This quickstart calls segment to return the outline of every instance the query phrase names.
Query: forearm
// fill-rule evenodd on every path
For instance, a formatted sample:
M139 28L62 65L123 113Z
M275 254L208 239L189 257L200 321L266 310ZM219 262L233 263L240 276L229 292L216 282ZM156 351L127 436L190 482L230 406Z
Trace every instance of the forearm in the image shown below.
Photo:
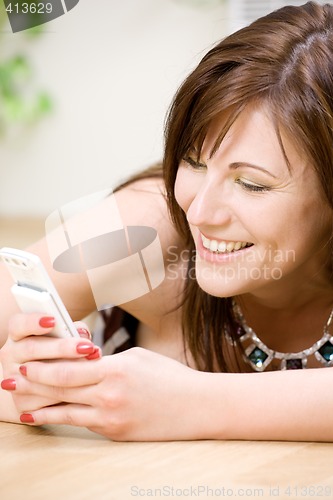
M268 440L315 441L333 441L333 428L332 424L333 406L333 400L330 389L330 381L333 376L333 368L320 368L315 369L291 371L243 374L204 374L207 378L206 383L209 393L204 396L213 402L210 406L211 438L220 439Z
M19 415L17 411L12 398L11 393L0 388L0 421L19 423ZM3 372L1 362L0 365L0 380L3 380Z

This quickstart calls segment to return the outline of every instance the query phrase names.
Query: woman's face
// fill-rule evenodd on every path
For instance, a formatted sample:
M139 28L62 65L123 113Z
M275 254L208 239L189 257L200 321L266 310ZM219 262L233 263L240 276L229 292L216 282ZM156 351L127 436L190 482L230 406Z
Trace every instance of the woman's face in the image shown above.
M185 211L196 246L196 278L202 289L215 296L231 296L244 293L266 293L284 285L291 287L325 274L325 263L329 253L328 242L332 226L332 211L325 200L316 174L305 158L301 157L287 137L282 136L284 147L290 163L289 169L282 151L273 125L264 108L252 108L248 107L234 123L215 154L210 159L210 153L221 128L221 122L214 123L207 136L199 162L197 161L195 148L181 163L176 178L175 195L180 207Z

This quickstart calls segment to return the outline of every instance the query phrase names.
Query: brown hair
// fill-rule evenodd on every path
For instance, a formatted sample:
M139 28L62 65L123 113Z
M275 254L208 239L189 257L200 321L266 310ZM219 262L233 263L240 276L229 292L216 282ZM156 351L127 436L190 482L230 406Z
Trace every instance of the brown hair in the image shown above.
M328 202L333 209L333 6L309 2L299 7L284 7L256 21L226 38L209 51L196 68L188 77L178 91L170 109L166 124L164 166L164 175L171 218L191 250L194 246L185 215L175 200L174 187L178 166L186 153L195 145L199 155L208 129L213 120L222 114L228 118L212 151L216 150L230 126L249 103L267 103L282 147L281 128L293 139L294 143L309 159L317 173ZM183 308L183 327L185 340L200 370L233 371L232 363L225 354L226 331L232 337L237 348L237 327L232 314L231 299L212 297L200 289L196 281L188 278ZM189 262L188 276L193 275L194 262Z

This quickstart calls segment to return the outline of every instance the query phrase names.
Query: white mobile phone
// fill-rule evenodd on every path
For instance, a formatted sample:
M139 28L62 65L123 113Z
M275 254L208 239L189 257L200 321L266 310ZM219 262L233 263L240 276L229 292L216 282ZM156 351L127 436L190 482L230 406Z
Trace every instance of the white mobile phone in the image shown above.
M79 337L77 330L68 313L57 291L38 256L24 251L5 247L0 250L0 259L4 262L13 278L15 284L11 287L11 291L18 305L22 312L28 313L39 312L55 318L56 325L49 335L60 337Z

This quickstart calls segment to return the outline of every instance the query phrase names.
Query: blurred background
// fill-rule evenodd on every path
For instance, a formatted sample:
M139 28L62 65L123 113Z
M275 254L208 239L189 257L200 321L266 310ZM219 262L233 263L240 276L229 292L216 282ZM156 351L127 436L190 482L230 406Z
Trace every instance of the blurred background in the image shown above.
M45 218L58 207L81 196L116 185L130 174L161 159L163 150L163 134L164 118L175 91L186 76L215 42L253 19L285 4L300 5L304 1L256 0L124 0L116 2L111 0L81 0L70 12L44 25L37 36L31 36L26 32L12 33L2 1L0 44L0 81L2 96L0 102L0 245L24 246L43 234ZM11 96L11 85L20 94L19 98Z

